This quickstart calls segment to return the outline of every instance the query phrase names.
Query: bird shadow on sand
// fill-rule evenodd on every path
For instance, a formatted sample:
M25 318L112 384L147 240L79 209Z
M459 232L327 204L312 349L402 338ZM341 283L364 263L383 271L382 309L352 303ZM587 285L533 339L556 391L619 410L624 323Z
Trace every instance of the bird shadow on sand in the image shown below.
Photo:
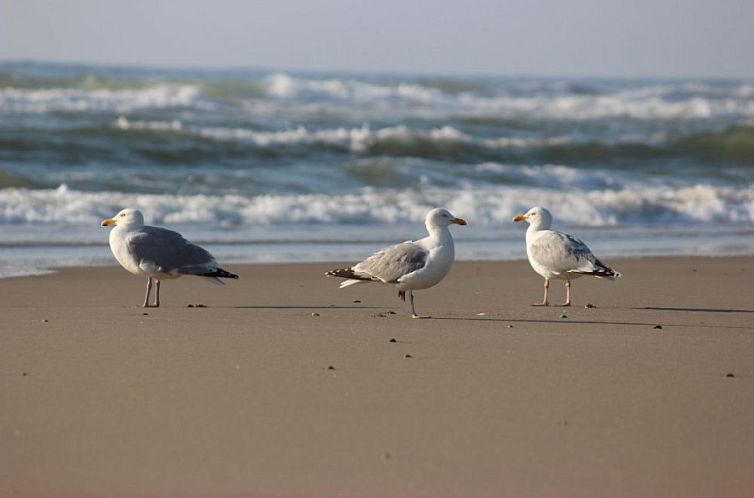
M627 322L611 321L563 319L559 320L539 319L515 319L493 318L459 317L433 317L433 319L442 320L475 321L504 323L508 324L515 323L574 325L617 325L641 327L656 327L658 322ZM711 328L715 329L719 328L734 329L754 329L754 326L740 326L718 325L696 324L662 324L663 327L707 328Z
M671 307L639 307L635 308L630 308L636 310L643 310L666 311L695 312L722 313L754 313L754 310L744 309L733 309L711 308L693 308Z
M333 305L321 305L317 306L313 305L242 305L238 306L230 306L227 308L238 309L268 309L272 310L277 309L298 309L307 310L311 309L313 310L342 309L385 309L384 307L376 306L355 306Z

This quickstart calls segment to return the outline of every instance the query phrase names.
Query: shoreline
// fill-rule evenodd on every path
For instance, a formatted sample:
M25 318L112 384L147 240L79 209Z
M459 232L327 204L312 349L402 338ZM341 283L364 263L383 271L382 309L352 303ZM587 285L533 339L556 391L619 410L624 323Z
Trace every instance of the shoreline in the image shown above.
M0 496L41 498L257 496L272 497L565 497L706 496L751 497L753 489L754 353L754 257L703 257L605 258L624 276L614 282L583 277L573 281L571 308L527 306L542 297L542 280L524 260L500 262L457 262L446 279L436 287L416 293L416 310L435 319L414 321L393 288L373 283L338 290L338 279L322 276L332 263L226 265L242 278L221 288L187 277L163 283L161 308L141 309L145 281L118 267L66 268L56 274L0 279ZM563 298L563 283L551 282L552 301Z
M721 255L712 255L700 254L690 255L686 254L674 255L638 255L611 257L601 257L602 260L614 262L645 260L681 259L692 260L739 258L754 258L754 253L741 252ZM221 266L226 267L254 269L253 267L323 265L331 265L335 268L357 263L357 260L342 260L334 259L332 260L297 261L284 261L280 262L272 261L244 262L237 263L229 262L221 262ZM61 272L102 269L122 269L115 259L111 263L95 265L51 266L42 270L38 273L4 276L0 275L0 281L11 279L17 279L57 274ZM521 257L499 259L456 259L453 265L478 263L489 264L506 264L525 263L526 267L531 269L525 254ZM184 276L182 280L192 277ZM583 277L576 280L582 281ZM607 263L609 267L613 263ZM136 278L141 277L131 275Z
M258 231L247 233L249 239L235 238L222 241L218 234L208 238L202 236L203 231L183 233L186 237L210 251L222 265L271 264L344 262L356 262L371 254L377 249L400 241L414 238L424 230L420 227L369 225L368 231L376 230L374 240L359 240L361 227L347 226L329 227L337 233L334 239L323 238L326 231L319 225L315 234L303 235L300 225L294 229L288 242L279 233L281 226L269 226L274 233L266 235ZM754 231L741 228L723 227L705 228L704 233L689 227L682 229L669 227L664 232L655 227L639 233L630 227L580 227L577 234L604 260L611 260L662 257L728 257L754 255ZM14 246L12 242L0 243L0 278L43 273L55 268L108 267L117 265L107 244L107 230L81 236L93 242L84 246L50 246L44 245ZM454 230L456 246L456 261L517 261L526 258L524 229L510 221L511 227L506 227L492 238L478 236L484 234L489 235L487 228L476 227ZM24 227L18 226L19 233L5 234L10 241L18 239ZM183 228L169 225L170 229Z

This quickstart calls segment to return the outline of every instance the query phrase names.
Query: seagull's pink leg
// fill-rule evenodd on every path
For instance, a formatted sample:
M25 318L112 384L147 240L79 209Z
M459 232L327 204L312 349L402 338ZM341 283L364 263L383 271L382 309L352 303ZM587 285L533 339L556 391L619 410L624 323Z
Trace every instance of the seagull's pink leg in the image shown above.
M543 302L539 303L534 303L530 306L548 306L549 304L548 299L549 279L545 279L544 288L544 295Z
M415 310L414 303L414 298L413 293L410 289L409 294L412 313L412 318L421 319L431 318L428 316L422 316L417 314Z
M149 299L152 287L152 277L148 277L147 282L145 298L143 306L144 308L151 307L149 304Z
M155 277L156 289L154 307L159 307L160 305L160 280L156 278Z
M570 294L571 285L571 281L570 280L566 280L565 286L566 290L566 301L563 303L558 306L568 307L571 305Z

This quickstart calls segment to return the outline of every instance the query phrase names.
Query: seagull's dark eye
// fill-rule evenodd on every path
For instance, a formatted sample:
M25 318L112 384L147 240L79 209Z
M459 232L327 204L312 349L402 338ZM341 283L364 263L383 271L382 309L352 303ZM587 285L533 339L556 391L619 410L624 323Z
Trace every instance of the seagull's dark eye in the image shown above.
M121 217L125 217L125 213L121 213L119 216Z

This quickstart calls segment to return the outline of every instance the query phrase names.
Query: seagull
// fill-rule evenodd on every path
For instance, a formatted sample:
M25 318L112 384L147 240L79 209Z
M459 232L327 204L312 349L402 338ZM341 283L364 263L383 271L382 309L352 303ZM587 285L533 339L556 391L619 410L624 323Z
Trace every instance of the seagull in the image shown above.
M413 318L430 318L417 314L414 305L413 290L425 289L436 285L446 276L454 261L454 243L449 228L450 224L467 225L465 220L455 217L447 209L437 208L429 211L426 216L425 223L429 236L416 241L408 241L381 249L373 255L351 267L328 271L326 275L348 279L340 283L340 289L353 285L375 281L394 285L398 290L399 298L404 301L408 290Z
M123 268L134 274L147 276L146 294L143 307L160 307L160 279L169 278L177 278L184 274L205 277L216 283L222 285L220 278L239 279L238 275L229 272L218 267L218 263L208 251L188 241L179 233L163 228L144 225L144 216L138 209L127 208L122 210L112 218L103 220L101 226L114 226L109 235L109 243L112 253ZM155 298L153 304L149 305L149 300L153 278L156 286Z
M527 221L529 225L526 234L527 255L532 268L545 279L543 302L532 304L532 306L548 306L548 291L550 279L558 279L565 280L566 296L566 301L558 306L571 306L570 296L571 280L586 275L591 275L612 280L622 275L618 272L608 267L595 257L587 245L576 237L550 229L553 219L551 213L543 207L533 207L525 214L518 215L513 218L514 222Z

